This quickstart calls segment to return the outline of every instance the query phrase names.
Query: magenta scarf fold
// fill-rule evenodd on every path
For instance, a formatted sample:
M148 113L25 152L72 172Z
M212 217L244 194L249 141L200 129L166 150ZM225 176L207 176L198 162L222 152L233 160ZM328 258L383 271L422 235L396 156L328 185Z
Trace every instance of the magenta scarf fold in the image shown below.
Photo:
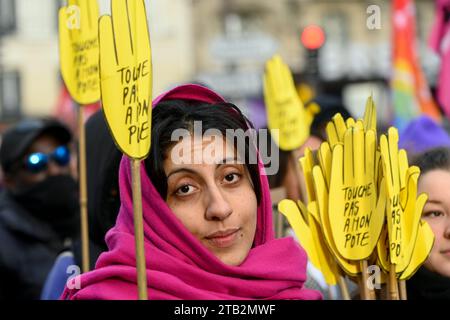
M257 228L253 246L244 262L238 266L225 265L195 238L176 217L153 186L142 163L141 168L142 203L144 218L144 241L146 256L148 299L168 299L211 300L215 299L232 300L257 299L321 299L320 293L303 287L306 277L306 269L307 257L305 252L292 238L274 239L272 220L272 208L267 177L260 174L262 197L257 212ZM137 299L137 275L136 271L130 162L125 156L121 163L119 175L121 206L116 224L107 234L106 239L109 250L99 257L95 270L81 275L79 279L81 285L80 289L65 289L61 299ZM183 98L212 103L225 101L211 90L197 85L184 85L172 90L155 100L154 105L162 100ZM260 169L264 170L260 162Z

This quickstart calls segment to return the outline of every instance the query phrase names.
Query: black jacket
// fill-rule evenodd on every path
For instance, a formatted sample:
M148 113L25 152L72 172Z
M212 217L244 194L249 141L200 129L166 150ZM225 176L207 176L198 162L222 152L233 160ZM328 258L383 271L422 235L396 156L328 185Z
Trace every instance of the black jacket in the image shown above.
M33 217L18 204L13 199L6 190L0 191L0 300L22 300L39 299L43 284L54 262L56 257L64 248L64 243L49 226Z
M417 272L411 279L407 281L407 288L408 300L450 300L450 278L449 278L428 270L425 266L422 266Z

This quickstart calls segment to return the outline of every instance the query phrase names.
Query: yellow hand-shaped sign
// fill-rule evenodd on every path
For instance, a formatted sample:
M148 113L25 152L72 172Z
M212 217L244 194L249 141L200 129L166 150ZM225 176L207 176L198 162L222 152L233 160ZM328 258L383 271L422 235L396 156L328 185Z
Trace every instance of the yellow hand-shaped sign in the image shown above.
M324 253L329 259L332 255L338 263L347 274L352 275L359 273L359 265L345 259L338 253L336 248L332 239L328 216L328 198L329 176L326 178L322 175L322 171L331 171L331 152L328 143L324 142L320 147L317 154L320 162L320 167L317 165L312 152L309 148L305 148L305 155L300 160L303 171L307 189L308 197L308 202L309 225L311 230L316 229L318 230L312 233L317 235L317 239L323 248ZM303 208L301 202L299 202L299 209ZM314 177L314 167L316 172Z
M303 157L301 157L299 161L303 171L307 194L308 203L309 203L316 200L316 197L314 192L314 188L312 171L315 164L314 158L311 149L307 147L306 149L305 147L305 152Z
M426 221L421 220L420 223L417 236L416 244L414 248L411 260L406 269L402 273L400 277L401 280L407 280L412 277L421 265L425 262L429 255L433 246L434 242L434 234L432 230Z
M279 211L287 218L301 244L306 251L312 264L321 271L324 276L326 282L330 285L336 285L339 274L339 270L337 265L328 251L319 227L318 222L301 202L298 202L298 207L293 200L284 199L280 202L278 206ZM308 216L308 224L303 218L303 216Z
M308 257L311 262L316 268L320 269L320 262L317 253L317 249L310 229L302 214L294 201L287 199L285 199L279 202L278 207L279 212L285 216L295 233L300 243L307 253Z
M59 11L59 38L60 64L62 76L69 92L73 99L81 105L89 104L100 100L99 69L98 21L99 12L96 0L68 0L68 7L62 7Z
M301 146L309 136L310 132L310 126L313 120L313 115L319 111L317 104L313 104L305 110L304 106L297 93L294 83L292 75L287 65L285 65L280 56L276 55L266 63L266 72L264 76L264 95L267 113L268 122L268 126L271 131L272 137L281 150L291 151Z
M376 133L377 116L376 111L376 107L374 102L371 96L366 100L366 106L363 120L356 121L352 118L348 118L346 122L340 113L335 114L330 122L326 125L326 131L331 148L339 142L343 143L344 135L347 129L356 125L359 129L363 128L366 133L368 130L372 130Z
M313 169L314 184L317 201L309 203L308 207L308 211L312 213L312 215L316 217L318 216L320 220L320 225L328 247L333 254L337 262L346 273L353 276L361 272L359 264L355 263L344 258L337 249L333 238L330 224L328 208L329 196L328 186L326 184L324 176L320 167L316 165Z
M112 17L107 15L101 17L99 24L100 58L100 76L103 108L108 124L116 143L122 152L135 159L142 159L147 156L150 148L151 136L152 66L150 42L144 0L112 0L111 5Z
M398 131L394 128L388 129L388 137L382 135L380 142L380 146L386 183L387 195L387 227L389 239L389 253L390 263L396 265L396 272L399 273L404 271L408 266L410 262L416 241L423 207L426 201L426 195L422 194L417 198L417 182L420 171L418 167L407 167L407 159L404 151L398 152Z
M365 260L371 255L378 241L383 225L385 204L384 189L377 190L375 176L376 148L376 138L373 130L369 130L365 133L357 125L347 129L344 136L344 144L335 145L332 152L332 164L330 184L329 209L328 209L332 234L338 251L345 258L351 260Z
M366 102L366 106L364 116L363 122L364 124L364 130L366 131L371 129L375 131L376 132L377 119L376 108L375 104L373 100L372 96L369 96Z

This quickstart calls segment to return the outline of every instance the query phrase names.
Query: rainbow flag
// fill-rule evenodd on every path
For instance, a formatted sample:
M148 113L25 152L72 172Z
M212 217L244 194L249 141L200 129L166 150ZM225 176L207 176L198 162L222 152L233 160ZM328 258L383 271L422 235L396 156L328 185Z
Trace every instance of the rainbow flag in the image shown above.
M422 113L428 115L440 123L441 118L441 114L437 106L433 100L428 84L420 66L417 50L416 35L416 17L414 0L394 0L392 10L393 42L393 73L391 81L392 96L395 116L394 125L401 129L412 119Z

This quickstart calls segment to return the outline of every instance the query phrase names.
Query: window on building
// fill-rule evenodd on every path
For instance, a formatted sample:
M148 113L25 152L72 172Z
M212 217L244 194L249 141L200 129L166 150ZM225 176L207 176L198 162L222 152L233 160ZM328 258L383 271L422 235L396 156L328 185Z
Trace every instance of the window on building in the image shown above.
M16 0L0 0L0 36L14 31L16 27L15 1Z
M20 73L17 71L4 71L0 73L0 121L11 121L19 119L21 117L20 84Z
M54 0L54 27L56 32L60 31L59 30L59 12L60 8L66 5L67 5L67 1L63 0Z

